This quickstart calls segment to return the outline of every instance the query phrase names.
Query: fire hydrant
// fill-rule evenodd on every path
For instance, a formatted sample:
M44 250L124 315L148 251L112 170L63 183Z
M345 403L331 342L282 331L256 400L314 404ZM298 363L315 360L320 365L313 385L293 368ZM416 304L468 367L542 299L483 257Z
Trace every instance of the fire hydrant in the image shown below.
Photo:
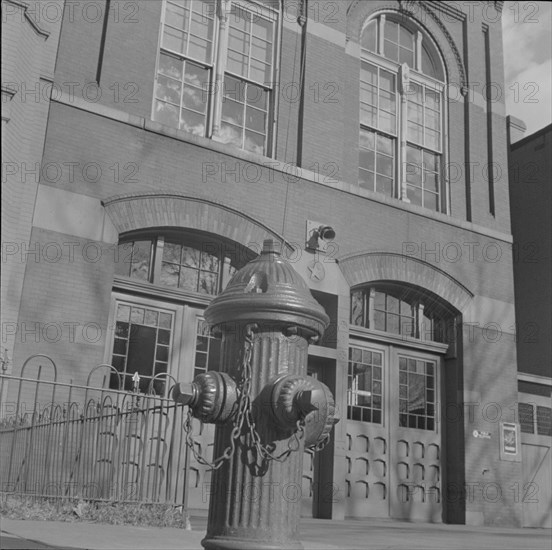
M201 544L207 549L301 549L298 530L300 512L303 453L306 447L320 448L328 439L333 425L338 422L333 395L322 382L307 376L308 344L319 339L330 321L322 307L315 301L303 279L281 255L276 243L267 239L260 255L236 273L224 291L214 299L205 312L207 322L222 333L221 369L198 375L191 384L176 384L173 393L175 401L189 406L192 415L202 421L216 424L212 486L207 533Z

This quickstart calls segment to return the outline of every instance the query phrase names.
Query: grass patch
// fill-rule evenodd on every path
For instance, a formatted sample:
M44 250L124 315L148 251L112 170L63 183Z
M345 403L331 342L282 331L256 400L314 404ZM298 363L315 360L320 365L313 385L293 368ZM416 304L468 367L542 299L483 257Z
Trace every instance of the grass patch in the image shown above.
M23 520L63 521L78 522L78 521L119 525L134 525L160 527L190 528L188 516L182 512L182 508L169 504L117 503L113 502L58 499L50 499L32 496L12 495L3 494L0 498L0 515L5 518Z

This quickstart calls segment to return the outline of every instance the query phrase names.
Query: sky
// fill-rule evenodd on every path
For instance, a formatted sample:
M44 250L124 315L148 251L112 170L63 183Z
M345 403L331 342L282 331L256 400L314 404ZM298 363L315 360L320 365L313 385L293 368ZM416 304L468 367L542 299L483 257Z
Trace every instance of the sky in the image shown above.
M552 2L535 2L531 1L519 2L508 1L504 3L502 20L504 49L506 113L524 121L527 127L526 136L531 134L552 123Z

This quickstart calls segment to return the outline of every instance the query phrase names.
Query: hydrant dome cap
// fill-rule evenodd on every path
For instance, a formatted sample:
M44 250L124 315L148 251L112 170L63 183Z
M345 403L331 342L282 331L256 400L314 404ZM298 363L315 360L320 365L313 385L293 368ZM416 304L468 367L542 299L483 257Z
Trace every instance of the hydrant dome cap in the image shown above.
M262 252L258 257L247 264L235 274L223 292L215 297L205 312L205 318L210 325L214 326L227 322L284 322L314 330L320 337L329 324L329 318L321 305L315 300L301 275L281 256L279 244L265 239Z

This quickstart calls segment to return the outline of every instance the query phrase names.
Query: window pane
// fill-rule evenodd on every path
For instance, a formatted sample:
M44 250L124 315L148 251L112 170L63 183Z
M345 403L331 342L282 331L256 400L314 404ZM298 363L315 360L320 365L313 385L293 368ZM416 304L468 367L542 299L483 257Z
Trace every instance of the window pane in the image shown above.
M393 41L398 43L399 37L399 25L395 22L388 19L385 22L384 32L385 34L385 38Z
M247 55L249 50L249 35L238 29L230 28L229 32L228 43L228 49L241 54Z
M194 248L186 246L182 246L182 256L181 263L186 266L193 267L199 267L200 263L200 251Z
M399 50L398 62L401 64L406 63L409 67L413 67L414 65L414 54L412 50L409 50L401 47Z
M367 149L373 150L375 147L375 133L370 131L362 130L361 128L360 135L360 146ZM381 150L383 147L377 147Z
M165 329L159 329L158 332L158 343L165 345L169 345L170 341L170 331Z
M388 294L387 296L386 303L386 310L391 313L399 313L399 301L397 298L393 296Z
M124 339L115 338L114 340L113 353L116 354L122 355L126 355L127 347L127 341Z
M132 256L132 250L133 242L126 242L118 245L117 250L117 255L115 259L115 275L129 276L131 262Z
M222 115L222 120L229 122L234 125L241 126L243 123L243 117L244 105L240 103L227 99L223 100Z
M180 80L182 77L182 61L171 56L163 54L160 54L159 65L159 73L160 73L174 79Z
M385 194L389 196L393 196L393 179L376 173L376 190L377 192Z
M363 189L367 189L371 191L375 191L375 173L368 171L359 168L359 186Z
M249 131L245 131L244 149L258 154L264 154L264 143L265 139L264 135Z
M370 85L377 86L377 67L373 65L366 62L361 62L361 73L360 77L361 81L365 82Z
M360 99L361 103L366 103L370 105L377 106L377 87L367 83L361 81L360 88Z
M258 109L265 111L267 110L268 97L268 93L262 88L253 84L247 84L245 91L245 100L248 105L253 106Z
M422 46L422 72L425 74L434 78L438 77L436 69L434 64L428 52L424 46Z
M426 191L424 194L424 207L435 211L439 211L440 209L439 199L439 195L434 193L431 193Z
M377 127L377 108L366 104L361 104L360 121L361 124L369 126Z
M168 1L166 7L165 21L172 26L183 30L187 30L189 22L189 12L186 5L177 5Z
M440 131L440 114L436 111L431 110L426 108L425 115L425 123L426 127L436 131Z
M427 107L436 111L440 111L440 93L433 91L426 87L425 100Z
M171 287L178 287L179 270L180 270L178 265L163 262L162 264L160 278L159 279L160 284Z
M399 42L401 46L407 49L414 50L414 34L408 29L401 25L399 35Z
M130 323L126 322L117 321L116 323L115 332L115 336L121 338L128 338L129 334L129 324ZM130 309L128 306L128 315L130 315Z
M392 314L388 314L387 319L387 332L389 332L395 334L400 334L400 318L398 315Z
M376 170L378 173L389 177L393 177L393 160L391 157L378 153L376 160L377 161Z
M408 119L413 122L421 125L423 122L423 108L422 106L412 102L408 102Z
M131 310L131 315L130 320L132 324L142 324L144 319L145 310L144 308L132 307ZM131 333L131 339L132 337L132 331Z
M265 130L266 120L266 114L264 111L247 106L246 111L246 124L247 128L251 129L264 134Z
M438 150L440 149L440 133L427 129L426 128L425 139L425 145L430 148Z
M212 40L213 32L213 21L212 17L206 17L206 15L209 15L209 12L202 10L198 11L196 6L192 15L192 25L191 32L196 35L200 37L208 40Z
M205 117L203 114L199 114L193 111L186 109L182 109L181 114L180 125L181 129L194 134L204 136L205 134Z
M207 104L207 94L209 79L209 72L208 70L190 62L186 62L184 80L187 85L185 88L184 99L184 106L192 108L200 112L205 112Z
M158 322L158 312L151 310L146 310L145 317L145 324L148 325L153 326L157 326Z
M163 48L174 51L180 53L184 53L186 48L187 40L187 34L179 30L171 28L172 27L165 26L163 34L163 39L162 44Z
M222 143L229 143L241 148L243 140L243 133L242 129L231 125L223 123L221 124L220 139Z
M383 70L380 70L380 82L379 84L381 89L391 92L395 92L395 77L393 74Z
M181 82L164 76L160 74L157 79L156 88L156 97L165 101L178 105L180 104L181 88Z
M237 75L247 77L247 71L248 59L246 55L242 54L229 50L227 60L227 70Z
M384 56L389 59L393 61L398 61L398 45L395 43L385 39L384 44Z
M254 59L251 59L250 64L250 69L249 78L252 80L260 83L269 82L271 73L271 66L261 61L258 61Z
M353 325L362 326L364 325L364 293L361 291L353 291L351 294L351 322Z
M373 172L375 167L375 160L374 151L364 150L366 149L361 149L359 155L360 167L366 170Z
M148 240L149 241L138 241L134 242L132 256L132 263L130 273L131 277L143 280L148 280L150 264L152 242Z
M199 272L195 269L186 267L182 267L180 273L179 282L178 287L187 290L194 291L198 291L198 276Z
M119 305L117 309L117 321L119 321L128 322L130 318L130 306L123 305Z
M159 324L160 328L168 328L168 329L172 328L172 315L170 314L164 313L160 313Z
M361 39L361 44L362 48L372 52L376 52L377 36L377 19L372 19L365 28L362 34Z
M439 164L440 156L427 151L424 151L423 156L424 165L424 169L430 171L435 172L439 172Z
M385 313L380 311L374 311L374 329L384 331L386 330L385 317Z
M421 186L422 184L422 171L421 166L411 163L407 163L406 168L406 176L407 182L414 185Z
M251 53L252 57L267 64L270 64L272 59L272 50L271 43L261 39L253 37L251 48Z
M267 19L259 16L253 17L253 34L257 37L268 42L272 42L273 36L273 23Z
M394 140L378 134L377 147L378 151L385 154L389 156L393 156L394 152Z
M207 294L212 295L216 294L217 288L217 274L215 273L204 272L202 271L199 276L199 292Z
M178 128L179 122L179 117L178 108L171 104L156 100L155 103L153 118L158 122L165 125Z
M439 191L438 178L437 174L429 172L425 172L424 177L424 190L436 193Z
M414 204L422 206L422 192L421 188L415 187L408 185L407 188L407 195L411 203Z
M190 34L188 50L188 55L192 58L196 59L203 62L210 62L211 56L211 42L200 37L195 36L192 34Z
M408 140L415 142L421 145L423 144L423 126L414 123L409 121L408 124Z

